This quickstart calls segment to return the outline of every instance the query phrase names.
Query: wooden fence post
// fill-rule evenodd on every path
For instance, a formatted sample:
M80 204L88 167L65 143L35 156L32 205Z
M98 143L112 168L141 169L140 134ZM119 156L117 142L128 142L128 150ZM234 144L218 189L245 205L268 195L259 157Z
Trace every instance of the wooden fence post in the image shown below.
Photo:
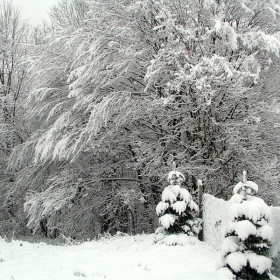
M203 215L202 202L204 190L204 188L203 184L201 180L199 180L197 181L198 187L198 198L199 214L199 218L203 219ZM199 240L202 241L203 241L203 223L202 225L202 229L199 234L198 237Z

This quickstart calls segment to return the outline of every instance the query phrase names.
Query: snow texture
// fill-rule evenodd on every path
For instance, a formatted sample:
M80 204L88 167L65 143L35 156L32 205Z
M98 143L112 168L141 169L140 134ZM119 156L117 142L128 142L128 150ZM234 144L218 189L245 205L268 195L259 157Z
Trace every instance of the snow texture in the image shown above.
M177 201L171 205L172 209L175 211L180 215L186 210L187 206L186 202L184 201Z
M234 252L227 256L226 263L226 264L230 265L230 266L235 272L239 272L245 265L246 267L247 262L247 258L246 257L243 253L239 252Z
M191 199L191 195L190 194L186 189L182 188L178 185L171 185L167 187L163 190L162 197L162 202L159 203L156 208L157 213L160 213L168 208L163 208L167 206L165 203L170 202L171 206L178 214L186 210L181 210L188 206L191 208L190 209L197 212L199 209L198 210L198 205ZM177 197L182 199L184 201L177 201Z
M233 222L229 223L228 226L225 227L225 235L229 233L236 232L236 233L241 240L244 240L248 238L250 234L251 235L255 235L257 232L257 230L254 224L247 220L241 220L243 221Z
M237 202L241 201L242 195L238 194L233 196L230 201L227 201L220 199L208 194L203 194L203 218L204 222L203 233L203 237L205 241L216 249L221 249L222 242L224 238L224 233L223 228L228 225L230 219L229 214L229 209L232 205L232 202ZM272 242L278 249L278 243L280 252L280 207L268 207L268 211L265 216L267 217L271 217L269 220L269 225L273 228L274 234L272 237ZM265 234L267 234L269 238L272 233L266 232ZM258 199L254 197L255 201L258 201ZM261 205L257 207L262 207Z
M265 271L271 268L272 262L270 259L264 256L258 255L254 253L246 253L245 255L247 258L251 268L255 269L259 274L263 274Z
M257 234L256 234L257 236L262 238L263 239L271 241L273 237L274 233L274 232L273 228L269 225L263 225L262 227L257 230Z
M254 253L253 253L234 252L229 255L228 255L226 261L225 259L225 264L227 264L237 273L245 266L249 263L250 267L256 270L259 274L263 274L266 270L270 269L272 265L272 261L268 258L264 256L258 255Z
M230 200L231 204L234 203L241 203L244 199L244 195L240 194L236 194L232 196Z
M186 238L189 237L197 237L201 228L201 219L194 216L195 212L199 211L198 205L193 201L191 196L189 192L185 189L180 187L180 182L183 177L181 175L183 174L173 171L169 173L168 179L171 184L163 190L162 197L162 201L157 204L156 208L156 212L159 217L159 222L162 227L156 230L155 235L155 243L164 243L167 245L183 245L192 242L192 238ZM191 218L188 218L188 220L182 222L180 219L181 216L188 212L188 210ZM184 234L187 237L183 237ZM176 223L176 226L173 224ZM183 235L180 233L184 233Z
M191 200L191 196L189 192L185 189L183 188L181 188L180 198L186 202L187 203L189 203Z
M274 271L276 272L278 277L280 276L280 255L277 253L280 252L280 207L271 207L272 216L270 224L272 227L274 231L274 235L272 238L272 244L274 244L272 253L274 258L278 258L274 261L275 263L275 267Z
M156 207L156 211L157 215L159 215L165 211L169 206L169 203L163 202L161 200L161 203L160 201Z
M173 234L165 237L164 243L168 246L172 246L177 245L186 246L184 245L190 244L194 245L196 243L197 239L194 237L189 236L185 234Z
M271 207L271 211L272 215L271 216L271 220L269 224L271 225L274 231L274 235L272 239L272 243L278 243L280 244L280 207ZM280 250L280 245L279 247Z
M257 192L259 187L253 182L247 180L245 170L243 173L243 183L239 182L234 188L233 192L234 194L229 203L229 217L231 221L224 227L224 236L227 237L223 240L222 247L222 254L220 260L218 260L217 267L221 266L224 267L228 266L236 273L237 273L243 270L248 266L257 271L259 275L266 273L271 269L272 261L265 256L259 255L252 251L246 248L246 240L251 236L257 236L262 238L263 242L258 242L258 244L254 244L255 248L270 248L270 245L266 242L270 242L273 236L273 230L271 226L267 224L271 219L271 208L261 199L247 194L251 194L251 189Z
M196 212L200 211L199 210L199 207L198 206L192 199L189 203L189 205L190 209L195 211Z
M229 202L222 199L216 198L213 196L208 194L204 194L203 197L203 240L216 249L219 250L221 249L223 238L224 240L223 228L228 224L229 220L228 212Z
M162 195L162 201L165 202L170 201L168 202L172 203L176 201L176 195L173 193L171 188L170 187L166 187L163 192Z
M177 217L174 215L170 214L166 214L161 217L159 219L160 224L166 229L167 229L172 225L173 225L176 220Z
M258 192L258 185L255 183L251 181L246 181L246 183L244 183L240 182L236 184L233 190L233 193L236 194L240 191L245 191L246 187L251 189L255 191L256 192ZM251 191L247 192L247 193L251 193L249 192Z
M238 48L237 41L237 35L233 27L230 26L228 22L221 22L221 20L217 19L215 23L214 30L215 33L223 38L226 42L229 48L233 49L231 50L235 50Z
M240 203L235 203L230 206L229 213L231 219L233 220L239 217L245 216L248 219L254 222L255 223L263 218L264 218L269 221L271 218L271 210L269 206L261 199L257 197L247 196L247 200L239 204Z
M171 180L173 175L175 175L175 176L180 178L180 176L183 180L184 181L185 181L185 177L181 172L177 171L173 171L169 172L167 180L168 180L169 183L170 181Z
M157 280L161 279L168 280L180 280L184 279L195 280L225 280L232 279L229 271L224 269L218 270L215 269L215 259L221 254L203 242L196 240L195 244L188 244L185 246L168 246L161 244L153 244L154 234L150 235L143 235L114 237L103 240L86 242L80 245L72 246L68 245L62 246L54 246L43 243L31 243L14 240L8 243L0 238L0 250L5 262L0 262L0 279L3 280L73 280L84 279L99 280L103 279L114 280Z
M178 185L172 185L170 186L169 186L174 194L175 194L176 197L178 197L181 192L181 187Z
M222 244L222 252L223 256L227 254L228 253L230 253L238 251L240 248L240 246L238 244L239 238L236 236L229 236L225 238Z

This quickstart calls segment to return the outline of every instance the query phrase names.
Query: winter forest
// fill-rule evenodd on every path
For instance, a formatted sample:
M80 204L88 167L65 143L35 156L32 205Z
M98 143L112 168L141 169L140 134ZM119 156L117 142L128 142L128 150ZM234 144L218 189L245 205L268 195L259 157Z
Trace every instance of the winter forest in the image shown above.
M183 184L197 204L197 180L203 181L204 192L226 200L232 196L234 186L242 179L242 171L247 169L248 179L259 184L258 196L269 205L280 206L279 164L280 123L280 0L62 0L51 9L50 20L35 27L22 19L20 10L7 0L0 1L0 236L17 236L40 235L55 239L62 235L79 240L85 240L106 232L113 234L119 231L130 234L153 233L158 226L157 207L166 184L167 175L174 164L186 176Z

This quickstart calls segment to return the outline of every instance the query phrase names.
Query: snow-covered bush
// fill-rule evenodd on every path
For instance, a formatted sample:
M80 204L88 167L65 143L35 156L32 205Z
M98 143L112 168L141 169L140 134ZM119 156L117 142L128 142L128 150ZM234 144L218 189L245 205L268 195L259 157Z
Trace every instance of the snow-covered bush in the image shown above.
M230 220L231 220L225 228L224 233L225 238L222 245L222 257L218 267L226 267L230 269L232 273L236 275L237 279L271 279L269 273L272 264L270 248L273 235L273 228L268 223L271 218L271 211L268 205L260 198L252 196L251 194L258 191L258 187L254 182L246 180L246 173L244 170L244 177L243 182L239 182L234 189L234 194L230 201L232 203L229 209Z
M156 208L156 212L159 217L159 221L161 225L156 231L155 242L161 241L169 245L183 244L187 242L184 235L192 237L196 237L201 229L201 219L197 218L196 215L199 210L198 206L193 200L191 195L187 189L181 187L182 183L185 179L184 175L180 172L176 171L171 171L168 176L169 186L165 188L162 194L162 201L158 203Z

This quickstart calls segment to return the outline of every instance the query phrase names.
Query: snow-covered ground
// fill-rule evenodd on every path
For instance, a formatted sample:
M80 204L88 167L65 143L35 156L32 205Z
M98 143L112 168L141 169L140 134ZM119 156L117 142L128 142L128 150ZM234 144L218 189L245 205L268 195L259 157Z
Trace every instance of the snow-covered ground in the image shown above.
M230 279L229 274L225 269L219 270L215 270L215 262L220 253L205 243L198 241L194 244L190 244L183 246L167 246L163 244L153 244L154 234L149 235L122 236L96 241L86 242L80 245L70 246L69 245L61 246L46 245L45 243L31 243L19 241L13 241L8 243L0 238L0 280L45 280L53 279L62 280L81 279L80 277L87 279L138 280L142 279L149 280L210 280L208 279L223 280Z

